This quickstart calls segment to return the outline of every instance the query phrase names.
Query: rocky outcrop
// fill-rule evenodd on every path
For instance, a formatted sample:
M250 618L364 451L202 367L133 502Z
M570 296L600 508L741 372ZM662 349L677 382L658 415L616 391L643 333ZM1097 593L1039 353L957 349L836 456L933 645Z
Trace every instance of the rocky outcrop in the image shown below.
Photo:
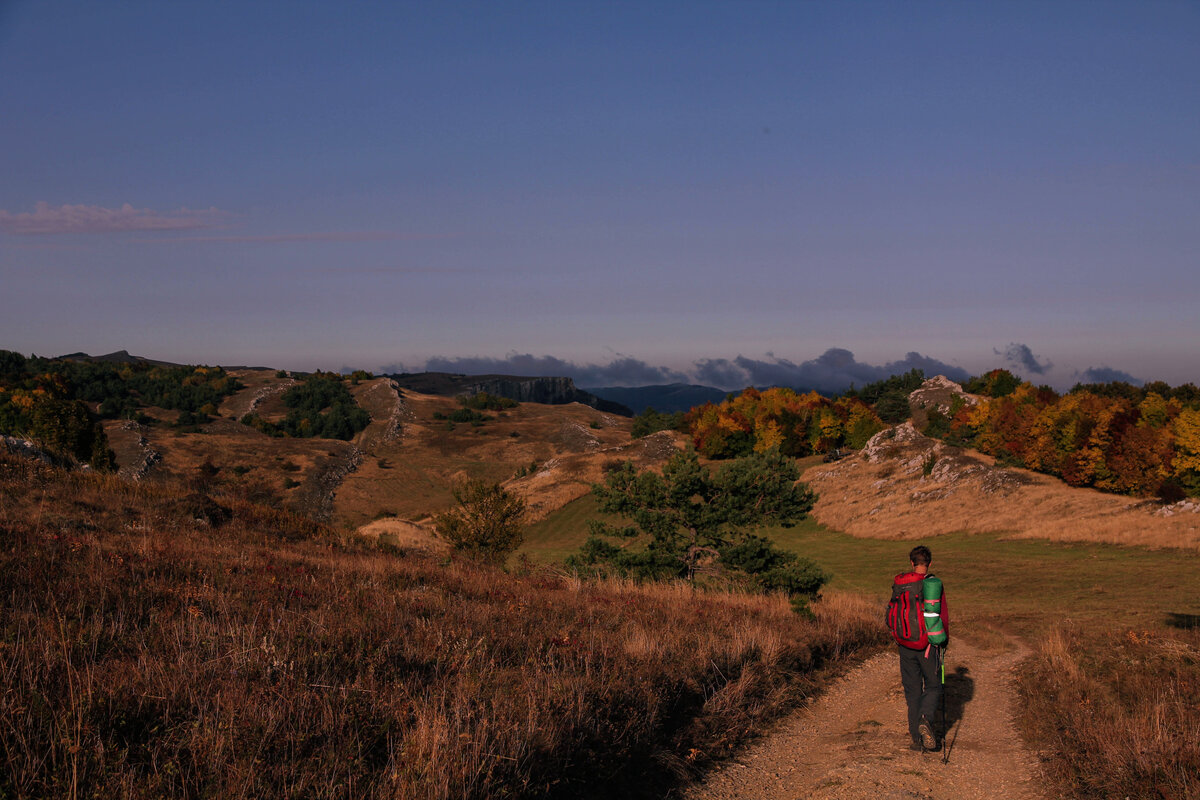
M4 435L0 435L0 446L11 454L48 464L57 463L53 457L32 442L21 438Z
M247 410L245 413L250 414L254 413L260 405L268 399L275 396L284 394L290 389L297 384L297 381L289 377L278 383L269 384L258 390L251 400Z
M342 454L331 452L328 458L320 460L299 489L295 504L296 509L317 522L327 522L331 519L336 493L347 476L356 470L363 460L364 454L359 448L352 446Z
M882 431L871 438L862 450L862 456L868 464L889 464L890 471L873 484L873 488L881 489L891 485L898 479L904 477L915 479L918 484L910 499L919 500L949 496L964 486L976 489L986 495L1007 495L1029 482L1024 473L997 467L960 448L950 446L919 433L909 421L901 425Z
M968 406L973 406L978 404L980 400L978 396L965 392L961 385L941 375L938 375L925 381L919 388L910 393L909 402L911 407L929 410L936 410L943 414L949 414L956 399L962 404Z
M118 473L124 478L135 481L141 481L157 466L162 462L163 458L161 453L151 447L148 439L145 435L146 427L132 420L127 420L121 424L120 429L135 432L138 436L136 444L141 453L141 457L137 464L121 468Z

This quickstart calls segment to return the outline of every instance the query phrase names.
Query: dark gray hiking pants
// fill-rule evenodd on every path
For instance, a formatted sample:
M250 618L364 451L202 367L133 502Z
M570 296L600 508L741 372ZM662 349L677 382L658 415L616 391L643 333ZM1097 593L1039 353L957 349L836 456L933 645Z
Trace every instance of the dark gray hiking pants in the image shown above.
M898 646L899 654L901 679L907 703L909 731L913 741L919 741L918 728L921 716L925 716L932 724L935 720L942 691L937 648L931 646L926 652Z

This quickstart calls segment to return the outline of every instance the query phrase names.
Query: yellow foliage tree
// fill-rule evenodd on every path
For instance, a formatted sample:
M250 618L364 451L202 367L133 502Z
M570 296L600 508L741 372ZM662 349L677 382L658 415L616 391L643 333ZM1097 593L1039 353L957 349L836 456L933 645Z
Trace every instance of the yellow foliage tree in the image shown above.
M1172 463L1173 474L1186 487L1194 493L1200 491L1200 410L1188 408L1181 410L1174 422L1175 445L1176 451Z

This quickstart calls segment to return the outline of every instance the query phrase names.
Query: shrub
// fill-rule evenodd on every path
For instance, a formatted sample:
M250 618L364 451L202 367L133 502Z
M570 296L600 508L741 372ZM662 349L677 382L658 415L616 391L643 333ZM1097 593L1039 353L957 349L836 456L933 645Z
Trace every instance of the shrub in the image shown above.
M490 484L477 480L471 480L455 487L453 493L457 506L435 518L435 530L455 551L492 564L502 565L523 541L523 522L526 510L525 501L497 484Z
M1161 482L1158 489L1157 494L1160 501L1165 504L1171 504L1179 502L1187 498L1188 494L1184 487L1180 485L1177 481L1168 479Z
M472 396L460 398L460 404L469 409L498 411L518 407L518 402L509 398L497 396L486 392L479 392Z

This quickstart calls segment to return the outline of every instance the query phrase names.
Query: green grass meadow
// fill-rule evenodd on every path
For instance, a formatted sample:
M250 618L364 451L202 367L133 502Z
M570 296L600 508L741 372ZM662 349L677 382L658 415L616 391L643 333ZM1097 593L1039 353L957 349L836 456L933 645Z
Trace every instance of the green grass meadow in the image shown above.
M933 571L944 580L953 619L966 623L1002 622L1005 629L1017 635L1033 635L1059 623L1112 624L1120 627L1146 629L1166 625L1171 618L1200 616L1200 556L1179 550L1154 550L1094 544L1067 544L1027 539L1009 539L993 534L954 533L922 540L934 553ZM893 575L907 569L907 552L917 541L891 541L857 538L828 529L811 519L791 528L772 527L761 530L785 548L816 561L834 576L828 587L862 593L885 601ZM523 552L536 561L560 562L578 549L587 536L587 520L600 517L594 498L588 494L527 529Z

